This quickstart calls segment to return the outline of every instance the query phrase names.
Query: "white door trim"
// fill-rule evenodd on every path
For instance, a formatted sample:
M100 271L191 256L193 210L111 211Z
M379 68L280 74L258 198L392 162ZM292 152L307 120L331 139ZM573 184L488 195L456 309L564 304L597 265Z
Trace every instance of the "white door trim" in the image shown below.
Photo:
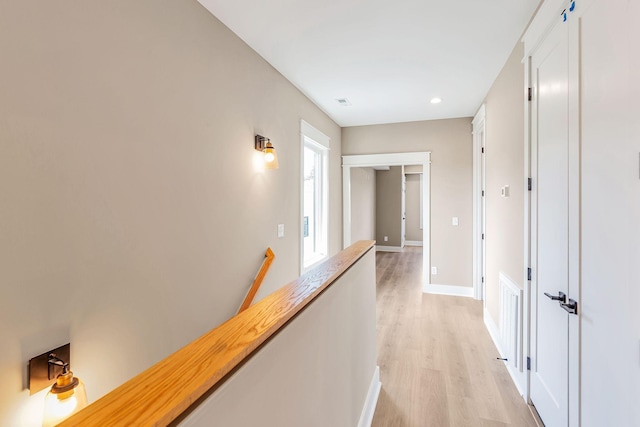
M524 116L524 179L525 183L524 212L524 267L522 284L524 282L523 303L523 353L525 357L525 363L530 356L531 348L530 344L531 340L531 283L529 279L528 269L531 265L531 193L529 189L529 179L532 175L531 168L531 103L526 95L525 97ZM524 76L525 86L524 90L528 93L532 88L531 79L531 57L527 56L523 59L524 65ZM527 403L531 403L530 396L530 370L525 370L525 384L523 397Z
M411 153L394 153L342 156L343 160L343 245L345 249L352 244L351 239L351 168L356 167L406 166L411 165L421 165L423 169L423 181L422 192L423 208L422 212L423 228L423 267L424 287L430 283L430 168L430 152L415 152Z

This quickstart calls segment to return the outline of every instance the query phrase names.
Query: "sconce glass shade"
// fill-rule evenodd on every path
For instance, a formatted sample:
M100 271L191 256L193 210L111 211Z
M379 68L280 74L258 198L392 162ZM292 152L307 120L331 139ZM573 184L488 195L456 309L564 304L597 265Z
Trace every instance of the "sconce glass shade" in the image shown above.
M264 165L265 169L278 169L279 165L276 151L271 142L267 142L263 151L264 157Z
M68 372L58 376L55 383L45 397L45 406L42 427L52 427L61 422L70 416L87 406L87 398L84 383L74 376L72 372Z

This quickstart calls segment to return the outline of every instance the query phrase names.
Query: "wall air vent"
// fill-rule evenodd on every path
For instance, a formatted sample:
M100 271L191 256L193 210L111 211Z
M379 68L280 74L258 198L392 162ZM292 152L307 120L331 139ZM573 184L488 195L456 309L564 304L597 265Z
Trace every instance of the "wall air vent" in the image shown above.
M350 106L352 105L350 101L346 98L340 98L335 100L342 106L347 107L345 106Z

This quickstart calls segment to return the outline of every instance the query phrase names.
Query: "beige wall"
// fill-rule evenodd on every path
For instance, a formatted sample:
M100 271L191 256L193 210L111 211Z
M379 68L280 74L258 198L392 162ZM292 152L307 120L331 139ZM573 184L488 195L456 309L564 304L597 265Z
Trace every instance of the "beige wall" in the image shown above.
M499 300L498 287L499 273L503 272L522 288L524 273L524 151L524 67L521 61L524 54L522 44L518 43L497 79L494 83L486 99L486 228L486 306L497 325L499 318ZM506 185L510 186L510 197L506 198L501 197L501 188Z
M472 138L471 118L452 119L342 128L342 149L344 155L431 151L431 264L437 266L439 274L431 278L432 283L437 284L472 287ZM459 217L459 227L452 226L451 221L454 216Z
M406 224L406 240L411 241L418 241L422 242L423 238L423 231L420 227L420 174L406 174L406 198L405 202Z
M376 210L376 176L375 171L371 168L350 168L351 174L351 242L356 242L360 240L375 240Z
M0 201L0 333L3 385L0 389L0 426L39 426L43 395L30 397L25 389L27 359L69 341L72 345L73 370L85 381L91 401L233 315L239 305L270 245L277 257L264 285L263 295L298 276L300 241L300 118L331 137L330 166L329 250L333 254L341 248L341 132L339 127L196 1L138 0L44 2L27 0L0 4ZM280 170L260 172L253 169L255 132L271 138L279 153ZM279 222L286 225L286 236L279 240L276 233Z
M386 170L380 170L376 171L376 240L378 245L383 246L401 247L401 236L402 169L399 165ZM388 237L388 241L384 241L384 237Z

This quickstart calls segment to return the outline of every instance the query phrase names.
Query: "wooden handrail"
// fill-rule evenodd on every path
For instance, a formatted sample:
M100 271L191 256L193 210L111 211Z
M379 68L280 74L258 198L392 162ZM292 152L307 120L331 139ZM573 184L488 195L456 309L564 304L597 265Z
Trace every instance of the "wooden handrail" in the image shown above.
M272 263L275 258L275 254L270 247L268 247L265 254L265 258L258 273L255 278L246 296L237 313L239 313L245 310L250 306L254 299L256 294L262 283Z
M253 351L282 328L285 324L310 303L374 246L374 241L359 241L315 268L179 350L109 393L60 424L59 427L82 426L166 426L178 417L209 390L220 383L225 376L250 356Z

